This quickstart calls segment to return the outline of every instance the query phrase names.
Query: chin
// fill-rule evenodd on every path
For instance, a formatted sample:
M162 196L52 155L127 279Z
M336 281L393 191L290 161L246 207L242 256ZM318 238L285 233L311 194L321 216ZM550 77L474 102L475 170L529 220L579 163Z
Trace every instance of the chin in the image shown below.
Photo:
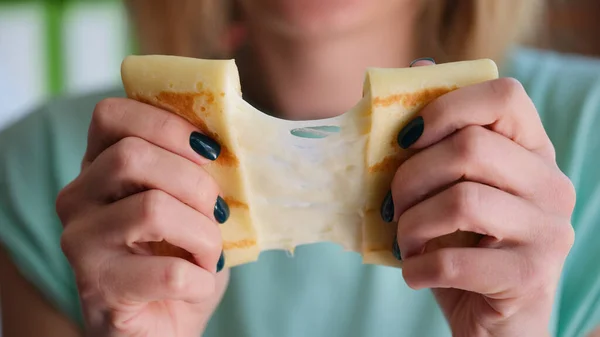
M297 37L306 37L342 34L351 31L358 30L383 17L398 10L401 5L409 0L241 0L242 5L249 18L271 30L275 30L280 34Z

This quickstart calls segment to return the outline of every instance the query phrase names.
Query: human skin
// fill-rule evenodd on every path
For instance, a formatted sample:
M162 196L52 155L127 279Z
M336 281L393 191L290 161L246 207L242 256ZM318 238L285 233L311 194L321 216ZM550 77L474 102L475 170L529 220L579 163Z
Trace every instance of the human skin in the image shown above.
M451 92L425 107L419 114L424 126L421 136L409 135L410 142L403 145L419 151L399 167L392 183L394 221L398 222L398 246L403 259L403 277L412 289L431 288L452 329L454 336L547 336L554 297L564 261L574 241L574 233L570 220L575 204L575 192L572 184L556 165L554 147L546 134L534 106L520 83L513 79L501 78ZM477 240L456 231L481 234ZM426 67L428 61L419 64Z
M392 184L392 221L398 222L398 246L404 260L403 274L408 285L416 289L432 288L455 336L481 336L548 335L547 328L558 277L575 236L569 222L575 199L574 187L556 165L553 150L534 107L518 81L501 79L453 91L430 104L421 113L423 130L407 132L412 138L402 144L421 151L402 164ZM101 102L94 113L81 175L61 192L56 206L64 226L63 247L76 275L88 330L96 336L199 336L227 285L228 271L215 273L220 251L220 237L213 209L220 189L201 167L208 160L191 149L189 139L195 128L175 115L128 99L111 99ZM350 108L360 97L365 66L405 67L414 56L414 22L419 1L403 0L304 1L242 0L250 44L237 56L245 98L280 117L290 119L310 119L334 116ZM164 240L191 252L193 258L189 261L173 257L153 257L145 242ZM446 236L458 230L480 233L484 237L474 246L457 236ZM186 185L179 185L164 177L176 173ZM413 66L429 66L425 60Z

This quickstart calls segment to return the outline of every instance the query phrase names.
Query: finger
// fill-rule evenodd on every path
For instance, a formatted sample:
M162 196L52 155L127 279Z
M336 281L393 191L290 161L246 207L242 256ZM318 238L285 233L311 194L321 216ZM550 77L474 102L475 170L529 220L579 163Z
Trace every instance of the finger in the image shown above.
M219 154L221 149L218 143L209 138L199 136L194 132L198 130L186 120L174 114L158 108L129 99L117 98L112 98L101 101L95 108L88 134L88 144L82 165L86 167L106 149L120 140L127 137L139 137L168 151L172 152L200 165L207 163L211 159L215 159ZM191 145L193 143L198 152L194 151ZM196 139L190 135L195 134Z
M474 248L470 247L460 248L451 247L438 249L421 255L417 255L403 261L403 276L406 282L412 289L434 288L455 288L491 296L499 296L510 289L518 288L522 280L529 274L528 265L518 252L506 249Z
M157 189L167 193L205 215L222 223L225 219L221 216L226 209L226 203L219 196L219 187L213 178L198 165L180 156L156 146L142 139L133 137L127 137L113 145L105 151L90 165L88 170L84 173L86 184L84 185L86 197L98 203L105 204L121 199L144 190ZM224 210L216 210L219 206Z
M92 231L106 244L112 244L122 247L128 247L130 251L145 254L153 253L147 247L147 243L165 241L190 253L198 265L209 271L214 272L221 253L222 243L220 229L207 217L162 191L158 190L152 190L139 193L110 205L97 215Z
M144 303L163 300L169 300L184 301L190 303L199 303L205 301L215 292L215 275L185 260L171 257L128 255L113 258L103 265L100 270L99 287L109 303L115 303L119 304L140 302Z
M394 202L396 219L406 210L425 198L458 181L467 180L489 185L526 199L545 209L554 209L564 204L564 197L554 191L557 186L566 186L567 182L554 166L548 165L544 160L504 137L494 132L479 126L470 126L459 131L447 138L415 154L400 166L392 182L392 193Z
M409 67L415 67L426 66L435 65L435 62L433 58L427 57L423 57L425 58L419 58L414 60L410 63Z
M427 147L450 135L455 131L470 125L476 125L485 126L498 133L514 141L529 150L539 154L547 159L554 160L554 149L543 127L539 116L533 103L519 82L509 78L503 78L461 88L444 95L433 101L421 110L420 115L425 126L422 135L415 141L399 143L417 149ZM399 138L406 134L414 140L414 133L402 130ZM422 128L418 123L409 123L408 127Z
M84 198L85 193L82 192L82 187L86 184L82 177L81 174L68 184L59 192L55 201L55 209L60 221L64 228L70 225L71 220L75 218L79 214L84 214L89 212L96 205L88 198Z
M459 231L476 233L494 238L498 245L509 246L535 242L543 232L544 227L551 225L544 212L523 199L486 185L470 182L461 182L421 202L404 212L399 218L397 235L399 247L404 260L422 252L429 241Z

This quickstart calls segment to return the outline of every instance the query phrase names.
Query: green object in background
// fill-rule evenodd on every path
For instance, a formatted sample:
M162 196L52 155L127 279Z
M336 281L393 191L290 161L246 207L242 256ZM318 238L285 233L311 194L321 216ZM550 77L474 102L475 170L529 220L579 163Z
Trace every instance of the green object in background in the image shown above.
M63 1L45 1L45 8L46 43L48 64L47 73L47 89L50 95L53 96L60 94L64 88L64 55L63 51L64 41L62 32L64 8L65 6Z
M3 9L19 7L35 7L39 11L42 22L43 45L42 50L44 54L45 64L45 76L44 85L46 94L51 97L63 94L68 90L67 76L67 52L66 47L67 43L65 33L65 26L68 19L68 10L74 6L84 3L91 4L108 4L118 6L122 6L122 0L0 0L0 11ZM132 36L131 32L127 32L126 45L127 53L135 53L138 49L137 40Z

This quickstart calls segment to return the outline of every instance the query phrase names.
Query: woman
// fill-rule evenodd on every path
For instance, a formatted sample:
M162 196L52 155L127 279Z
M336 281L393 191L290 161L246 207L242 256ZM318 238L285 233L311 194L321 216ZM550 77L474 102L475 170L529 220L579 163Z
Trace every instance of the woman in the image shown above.
M226 221L229 213L214 181L202 170L202 165L218 157L220 145L181 119L156 108L122 98L120 92L54 102L4 132L1 137L0 231L4 249L0 265L7 336L378 336L586 336L600 323L600 265L594 260L600 253L596 240L600 232L600 173L597 168L600 137L593 127L600 124L600 63L591 60L512 48L520 34L535 18L538 1L428 1L406 0L352 1L239 1L243 30L234 28L222 39L218 29L231 28L215 13L226 13L218 1L130 1L145 52L209 57L236 56L246 100L263 110L286 119L312 119L332 116L347 110L359 99L365 67L429 66L431 59L410 60L429 54L438 62L493 56L500 64L505 78L453 91L430 104L399 134L399 146L421 150L401 166L391 187L392 197L382 205L382 215L397 223L404 269L362 265L359 258L327 243L298 248L293 259L280 252L264 252L258 262L223 271L218 223ZM164 239L194 253L194 263L177 258L151 256L143 243ZM439 238L460 229L486 235L475 248ZM579 196L575 211L574 185Z

